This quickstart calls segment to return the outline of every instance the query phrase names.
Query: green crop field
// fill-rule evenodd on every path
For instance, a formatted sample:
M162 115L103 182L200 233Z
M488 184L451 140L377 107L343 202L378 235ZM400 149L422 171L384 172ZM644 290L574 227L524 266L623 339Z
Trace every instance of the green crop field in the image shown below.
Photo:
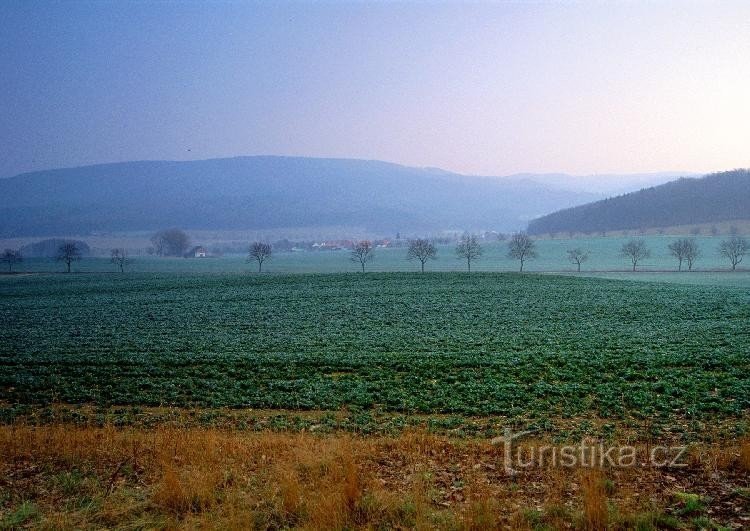
M713 418L745 418L750 408L750 297L746 288L624 281L548 275L488 273L397 273L290 275L132 273L124 274L5 276L0 282L0 399L10 404L76 403L338 410L343 407L407 413L442 413L542 420L553 417L592 417L610 419L654 419L672 427Z

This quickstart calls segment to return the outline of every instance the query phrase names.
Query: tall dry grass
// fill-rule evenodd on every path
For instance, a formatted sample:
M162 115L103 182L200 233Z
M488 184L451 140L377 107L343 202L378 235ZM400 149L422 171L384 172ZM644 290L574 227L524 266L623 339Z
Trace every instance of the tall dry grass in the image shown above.
M548 527L589 529L626 528L640 510L653 511L655 500L667 508L672 491L730 485L741 486L750 468L750 443L746 440L729 447L693 449L688 467L680 470L581 468L575 470L555 468L532 469L508 476L501 465L502 450L485 440L454 440L418 431L392 437L354 437L348 434L318 435L307 433L255 433L213 429L158 427L152 429L53 425L38 427L14 425L0 427L0 486L3 490L1 522L21 519L21 524L53 528L138 527L240 529L393 529L464 529L471 530Z

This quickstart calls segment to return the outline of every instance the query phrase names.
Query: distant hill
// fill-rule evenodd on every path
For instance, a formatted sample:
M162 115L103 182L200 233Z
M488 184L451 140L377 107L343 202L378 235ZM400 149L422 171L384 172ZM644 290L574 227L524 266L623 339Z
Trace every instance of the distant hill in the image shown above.
M590 232L676 226L744 219L750 219L750 170L735 170L713 174L700 178L685 178L620 196L566 209L534 219L529 223L528 231L533 234L556 232Z
M100 231L120 232L178 227L196 230L274 229L299 227L350 226L378 233L494 229L507 231L523 228L529 219L552 211L598 199L600 195L541 184L528 178L516 179L465 176L436 169L414 168L377 161L260 156L178 162L156 161L117 163L28 173L0 180L0 237L85 235Z

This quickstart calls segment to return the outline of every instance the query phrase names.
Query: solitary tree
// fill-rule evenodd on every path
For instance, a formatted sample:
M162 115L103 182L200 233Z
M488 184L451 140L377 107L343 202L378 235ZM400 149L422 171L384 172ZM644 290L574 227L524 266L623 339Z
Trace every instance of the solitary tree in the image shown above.
M180 229L172 228L157 232L151 239L155 254L159 256L182 256L188 248L190 243L190 239L186 233Z
M700 249L697 243L694 238L686 239L685 248L685 259L688 265L688 270L691 271L694 263L696 259L700 257L701 253Z
M12 272L12 269L15 264L23 261L21 252L18 250L9 249L5 249L0 256L0 262L6 263L8 266L8 272Z
M524 232L520 232L512 235L510 240L508 243L508 257L515 259L520 261L520 272L522 272L526 260L532 259L537 256L534 240L530 238L528 234Z
M588 260L589 256L589 252L580 248L573 249L567 250L567 253L569 261L574 264L577 264L577 271L580 272L582 263Z
M264 261L271 258L272 252L272 247L270 244L261 242L254 242L249 249L248 262L256 261L258 264L258 273L262 272L262 265Z
M695 239L691 238L681 238L669 244L668 247L670 254L678 259L678 271L681 271L683 261L687 261L689 270L691 270L694 261L699 256L700 252Z
M741 263L744 257L750 250L750 246L745 238L737 236L734 236L729 239L721 242L719 249L721 255L729 259L732 267L732 271L736 271L736 266Z
M632 271L636 271L637 264L643 259L651 257L650 251L647 247L644 240L631 240L621 246L621 256L631 259L632 265Z
M419 260L421 264L421 272L424 272L425 261L436 258L437 251L433 243L426 239L416 239L414 240L410 240L408 249L407 258L409 260Z
M367 240L362 240L355 244L350 254L350 260L361 265L362 272L365 273L365 266L367 262L371 261L374 257L373 247L371 242Z
M471 272L471 262L480 258L482 254L482 248L478 241L477 237L474 235L464 234L459 241L456 247L455 251L458 258L466 260L468 271Z
M110 262L116 265L119 269L121 273L124 272L124 268L131 262L124 248L116 248L111 250L111 257Z
M81 259L81 253L75 241L67 241L59 246L56 259L65 263L67 267L67 273L71 273L71 262L78 261Z

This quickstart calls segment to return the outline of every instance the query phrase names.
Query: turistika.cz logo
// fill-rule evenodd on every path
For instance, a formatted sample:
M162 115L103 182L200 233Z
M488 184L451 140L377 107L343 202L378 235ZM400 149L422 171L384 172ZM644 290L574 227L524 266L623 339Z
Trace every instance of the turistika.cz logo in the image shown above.
M518 440L535 432L531 431L514 432L509 428L504 428L504 435L492 439L492 444L503 444L503 463L506 474L513 475L524 469L564 467L570 468L579 467L601 468L610 467L626 468L639 466L660 468L667 467L683 467L687 466L683 459L687 450L687 446L668 446L660 445L652 446L639 453L637 447L626 445L605 445L603 442L583 439L579 444L558 446L552 445L519 445Z

